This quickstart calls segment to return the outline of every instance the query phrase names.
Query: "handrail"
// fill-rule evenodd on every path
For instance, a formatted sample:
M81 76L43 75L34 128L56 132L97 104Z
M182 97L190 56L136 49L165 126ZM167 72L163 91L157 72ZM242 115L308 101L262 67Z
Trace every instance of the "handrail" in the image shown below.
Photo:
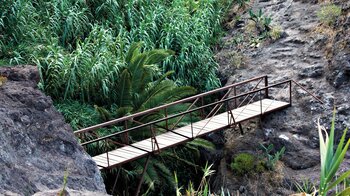
M218 101L202 106L183 112L172 115L165 118L160 119L150 122L137 126L115 133L105 136L92 140L82 143L81 144L82 146L97 142L112 137L130 132L131 131L144 127L161 122L172 118L176 118L176 117L194 112L198 110L204 109L204 108L212 106L219 104L224 103L231 100L246 96L247 95L263 91L270 88L281 85L282 84L289 83L292 81L290 80L286 80L281 82L271 85L255 90L250 91L239 95L227 98L223 100Z
M85 128L79 130L74 132L74 134L79 134L94 130L111 125L137 117L156 111L181 103L187 102L192 100L216 93L233 87L236 86L244 84L263 78L267 78L267 75L264 75L257 77L247 80L233 84L223 87L206 92L186 98L167 104L166 104L150 109L130 115L116 119L99 124Z
M214 108L206 117L207 118L209 118L214 110L215 110L215 112L212 116L216 114L221 108L223 104L222 103L219 107L219 109L216 110L216 108L216 105ZM229 95L233 88L232 88L220 99L222 100L224 99ZM262 81L263 78L260 78L260 79L256 85L254 86L253 90L255 90ZM267 80L265 76L265 86L267 86L266 80ZM246 96L243 100L242 102L244 102L248 96Z
M297 85L299 87L306 92L311 96L317 100L319 102L323 104L325 103L317 97L316 98L316 94L315 96L314 94L310 92L299 83L292 79L291 81Z

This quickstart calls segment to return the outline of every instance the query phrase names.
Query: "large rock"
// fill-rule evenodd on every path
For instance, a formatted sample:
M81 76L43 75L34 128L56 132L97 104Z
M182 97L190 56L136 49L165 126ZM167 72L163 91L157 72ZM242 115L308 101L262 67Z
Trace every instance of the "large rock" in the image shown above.
M0 86L0 172L0 195L8 194L31 195L37 192L62 188L63 184L63 178L65 171L69 171L68 178L67 187L73 190L86 191L97 191L105 194L105 187L99 171L91 157L85 153L83 149L78 143L69 125L65 123L61 114L53 107L51 98L46 96L36 87L39 77L36 67L32 66L25 66L13 68L0 68L0 75L8 78L7 82Z

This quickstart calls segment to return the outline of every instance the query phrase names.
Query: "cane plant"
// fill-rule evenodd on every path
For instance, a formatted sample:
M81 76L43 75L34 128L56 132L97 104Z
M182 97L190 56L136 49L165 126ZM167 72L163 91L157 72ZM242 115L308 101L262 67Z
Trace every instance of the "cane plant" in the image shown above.
M328 134L323 126L321 126L318 119L318 129L320 145L321 169L319 190L318 191L320 196L326 196L328 192L346 179L350 174L350 170L347 171L340 175L340 177L336 178L335 177L340 165L344 159L344 157L348 149L350 143L350 139L345 140L347 129L345 129L338 145L335 152L334 151L335 118L335 112L334 110L329 136ZM341 192L337 193L337 195L350 195L350 189L349 187Z

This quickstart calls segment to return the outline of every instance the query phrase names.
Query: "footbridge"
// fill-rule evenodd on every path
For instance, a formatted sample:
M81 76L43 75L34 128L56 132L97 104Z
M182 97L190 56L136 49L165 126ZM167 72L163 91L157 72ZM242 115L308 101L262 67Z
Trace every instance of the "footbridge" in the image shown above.
M89 148L89 145L106 145L110 150L91 156L100 169L107 169L117 167L121 165L146 156L157 154L166 149L185 143L194 139L211 133L217 131L236 127L243 133L241 123L250 119L263 116L270 113L292 106L292 84L300 87L320 102L323 102L308 91L299 84L293 80L287 80L273 84L268 84L268 78L266 75L247 80L193 96L120 118L79 130L74 132L80 140L81 144L84 148ZM109 129L119 127L119 131L102 136L98 136L95 132L103 128ZM178 111L178 108L186 108L182 111Z

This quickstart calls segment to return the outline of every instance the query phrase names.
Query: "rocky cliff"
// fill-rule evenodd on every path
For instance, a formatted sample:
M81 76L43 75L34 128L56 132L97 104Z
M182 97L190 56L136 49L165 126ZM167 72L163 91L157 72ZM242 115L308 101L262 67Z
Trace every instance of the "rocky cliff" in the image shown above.
M105 187L101 175L94 162L78 143L69 125L65 123L61 114L56 111L52 104L52 100L37 89L37 84L39 76L35 66L24 66L22 67L8 68L4 67L0 68L0 75L7 78L0 87L0 195L31 195L38 192L62 188L63 184L64 172L68 170L68 177L67 188L73 190L95 192L99 192L98 195L105 195Z
M350 86L350 2L346 0L333 1L342 9L342 15L334 21L334 25L328 26L321 24L316 13L327 3L323 1L269 0L252 1L251 6L255 12L260 9L263 11L264 15L272 18L272 25L280 27L281 37L276 40L261 40L257 43L246 35L250 20L248 12L243 12L238 21L234 21L235 16L231 17L233 25L229 29L229 34L223 38L224 45L216 54L221 66L220 71L222 76L227 79L229 84L265 74L269 76L271 84L288 79L294 79L323 100L325 104L320 104L297 86L293 86L293 107L267 116L261 121L252 122L245 125L245 135L233 134L226 131L226 140L225 149L226 157L221 163L219 171L219 184L231 190L238 190L247 195L285 195L295 192L295 183L308 179L317 184L319 173L319 159L318 134L316 126L317 118L321 118L322 125L330 128L333 106L337 108L337 115L336 120L338 139L345 127L350 127L350 102L349 98ZM229 171L228 166L235 154L242 152L248 152L256 155L259 154L259 143L267 145L274 144L276 148L286 147L286 152L276 172L246 177L237 177ZM342 167L342 171L350 168L350 156L348 155Z

